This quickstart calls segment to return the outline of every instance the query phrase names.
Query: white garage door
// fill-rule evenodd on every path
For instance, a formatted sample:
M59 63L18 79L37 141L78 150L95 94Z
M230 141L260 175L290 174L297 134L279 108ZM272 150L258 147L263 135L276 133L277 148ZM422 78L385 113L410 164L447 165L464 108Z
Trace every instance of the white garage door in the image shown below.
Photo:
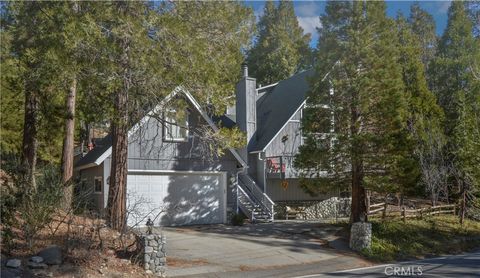
M127 200L128 222L128 226L144 226L149 216L154 222L155 226L161 225L165 226L176 225L211 224L226 222L226 175L224 172L216 173L196 172L174 173L141 173L129 172L127 180Z

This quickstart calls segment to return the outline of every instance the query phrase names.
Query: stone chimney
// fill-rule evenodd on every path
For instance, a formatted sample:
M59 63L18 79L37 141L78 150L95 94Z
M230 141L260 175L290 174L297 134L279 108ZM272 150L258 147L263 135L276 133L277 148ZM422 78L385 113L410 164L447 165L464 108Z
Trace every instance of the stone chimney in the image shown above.
M256 126L256 79L248 76L248 68L246 64L242 64L242 70L243 74L242 78L238 83L236 87L236 121L238 126L240 130L246 133L247 141L248 145L252 144L255 138ZM240 150L240 154L245 161L248 161L248 157L247 148L243 148L245 149Z

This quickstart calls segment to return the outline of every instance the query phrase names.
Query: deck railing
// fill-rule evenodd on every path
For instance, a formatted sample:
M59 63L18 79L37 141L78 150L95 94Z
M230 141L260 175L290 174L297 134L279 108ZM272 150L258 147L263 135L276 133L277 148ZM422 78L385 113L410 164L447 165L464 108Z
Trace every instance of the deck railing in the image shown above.
M293 165L295 157L293 156L273 156L271 157L266 157L266 171L268 176L274 178L294 178L298 176L297 172Z

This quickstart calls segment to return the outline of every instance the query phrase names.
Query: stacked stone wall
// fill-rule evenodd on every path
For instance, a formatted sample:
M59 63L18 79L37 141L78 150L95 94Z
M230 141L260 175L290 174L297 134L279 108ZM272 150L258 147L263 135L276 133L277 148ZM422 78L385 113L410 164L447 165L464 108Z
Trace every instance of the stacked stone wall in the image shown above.
M156 275L161 277L165 277L167 261L166 263L166 239L164 235L154 234L142 234L137 237L137 249L140 253L139 254L140 261L147 273L152 273Z
M346 218L350 217L351 203L351 198L346 198L333 197L320 201L298 201L280 202L276 202L275 211L275 219L286 219L286 207L288 206L293 209L297 211L302 211L304 212L298 215L300 219L310 220L321 219L342 218Z
M371 223L367 222L357 222L352 224L351 228L350 239L350 248L355 251L360 251L364 249L370 249L371 245L371 241L372 229Z

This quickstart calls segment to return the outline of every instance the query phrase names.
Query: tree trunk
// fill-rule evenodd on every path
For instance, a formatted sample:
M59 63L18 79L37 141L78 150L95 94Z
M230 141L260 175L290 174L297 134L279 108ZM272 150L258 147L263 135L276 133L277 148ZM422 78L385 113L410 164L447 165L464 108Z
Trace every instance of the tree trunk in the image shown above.
M112 122L112 155L109 192L107 207L108 215L111 227L116 230L123 231L126 225L126 194L127 172L128 142L128 94L130 89L131 81L129 58L129 35L127 30L125 36L120 43L123 51L120 63L123 70L122 78L123 80L123 86L118 92L115 97L114 110L114 116ZM118 2L121 8L127 8L125 3Z
M62 157L62 181L64 185L64 207L67 209L71 207L72 197L72 193L73 193L71 180L73 175L74 142L75 118L75 106L77 86L77 80L75 76L72 81L66 100L66 115L65 130L63 146Z
M28 80L25 89L25 100L24 123L23 135L22 150L22 164L26 173L30 188L35 190L36 186L35 174L37 161L37 154L38 144L37 137L38 131L37 127L39 98L38 93L34 87L34 83Z
M124 229L126 218L126 191L127 169L128 144L127 140L128 134L127 125L117 120L117 122L112 123L112 155L110 179L109 193L107 206L109 219L111 227L120 231ZM124 93L119 93L117 98L120 102L127 99Z
M366 195L366 191L363 185L363 165L361 161L354 161L352 169L352 203L351 212L352 216L351 219L352 223L359 222L366 222L367 220Z
M359 128L361 124L360 110L358 106L358 93L354 92L352 96L350 109L351 113L351 119L350 127L351 137L353 138L351 155L352 159L352 194L351 217L351 223L367 221L366 194L366 191L363 185L364 174L363 155L363 147L358 136L361 132Z

